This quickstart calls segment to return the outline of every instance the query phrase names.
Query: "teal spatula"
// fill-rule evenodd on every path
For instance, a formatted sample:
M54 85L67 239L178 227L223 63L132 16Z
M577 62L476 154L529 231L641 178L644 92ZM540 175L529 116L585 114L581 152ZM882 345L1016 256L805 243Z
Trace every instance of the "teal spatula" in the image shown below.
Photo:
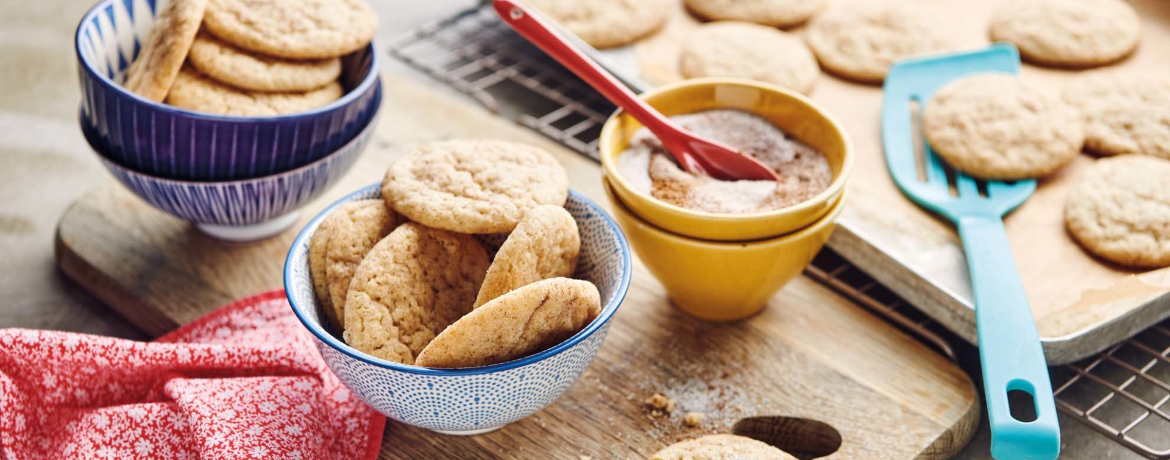
M984 183L956 171L950 185L942 161L913 129L912 102L923 108L935 91L950 81L971 74L988 72L1019 73L1020 62L1017 50L1010 45L996 44L984 50L902 61L892 67L885 81L882 114L883 144L888 167L898 187L916 203L949 219L957 226L967 259L974 295L981 361L992 437L991 455L998 460L1049 460L1058 458L1060 446L1059 426L1046 362L1025 292L1014 262L1001 217L1024 202L1036 188L1035 180L1010 183L991 181ZM1035 405L1036 420L1022 421L1014 417L1009 406L1008 393L1017 391L1029 394ZM922 143L925 163L925 178L920 178L914 143Z

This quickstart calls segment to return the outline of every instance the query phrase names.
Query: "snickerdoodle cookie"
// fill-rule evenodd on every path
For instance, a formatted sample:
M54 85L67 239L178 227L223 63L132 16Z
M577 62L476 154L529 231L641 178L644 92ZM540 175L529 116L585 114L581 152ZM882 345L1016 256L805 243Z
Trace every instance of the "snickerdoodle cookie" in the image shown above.
M580 248L580 238L575 220L562 206L542 205L530 210L508 237L497 252L477 296L474 306L478 307L510 291L543 279L572 276L575 270Z
M650 460L796 460L794 457L768 444L746 437L727 434L715 434L676 443L661 450L653 455Z
M313 285L315 297L320 305L330 323L339 329L344 326L343 318L337 315L337 310L331 305L328 281L326 270L327 265L326 255L332 233L333 226L337 221L332 214L321 221L310 240L308 259L311 280Z
M184 67L175 81L166 99L166 103L184 109L222 115L253 116L269 116L295 113L309 110L329 104L342 96L343 92L341 85L335 81L316 89L304 92L273 93L257 92L249 92L228 86L206 77L190 67Z
M1170 166L1170 160L1138 155L1123 155L1099 160L1083 174L1068 196L1065 208L1065 222L1070 234L1089 252L1103 259L1125 266L1139 268L1154 268L1170 265Z
M368 252L400 223L399 216L385 205L383 199L354 201L341 206L328 217L335 221L331 227L325 256L329 301L339 325L344 325L345 300L354 273Z
M474 237L406 222L399 226L373 248L358 267L351 282L345 305L345 341L355 349L381 359L413 365L417 354L449 325L470 312L477 292L490 262L486 251Z
M898 59L946 50L948 44L936 22L926 12L904 5L891 4L887 5L853 5L835 8L813 19L808 28L806 38L814 54L826 70L844 78L871 83L883 81L892 63Z
M820 72L816 59L803 41L794 35L766 26L746 22L722 21L699 26L689 35L683 44L680 57L680 71L685 78L710 77L728 77L745 78L784 86L803 93L810 92Z
M439 368L462 368L495 364L526 356L559 344L589 324L600 312L600 294L591 282L564 278L552 278L533 283L507 293L475 309L446 328L418 354L415 365Z
M203 20L208 0L172 0L156 17L148 39L144 41L137 57L127 70L126 89L152 101L161 102L166 98L181 69Z
M618 47L628 45L657 30L666 22L671 7L667 0L592 0L588 1L566 0L527 0L525 3L537 9L588 44L599 49Z
M994 15L989 30L992 41L1007 41L1016 45L1025 60L1044 65L1080 67L1108 64L1128 56L1138 45L1140 34L1140 20L1133 8L1122 0L1027 0L1008 3Z
M292 59L323 59L341 56L362 48L372 40L377 30L377 17L371 7L362 0L210 0L204 22L206 29L217 37L240 48L268 55Z
M1080 116L1057 96L1017 76L997 73L989 73L962 78L948 84L936 92L926 105L922 119L924 133L936 153L952 166L973 176L990 180L1014 180L1039 177L1050 174L1074 159L1081 149L1084 137Z
M255 91L274 92L291 92L306 91L321 87L336 80L341 72L340 58L332 58L317 60L288 60L246 52L224 42L207 33L200 33L191 47L188 59L191 65L205 75L238 88Z
M564 169L547 151L530 145L496 140L455 140L422 144L392 164L386 175L382 190L384 197L396 211L413 221L432 227L464 233L509 233L531 209L544 204L563 205L568 195L568 178Z
M1092 72L1074 79L1065 85L1063 96L1066 102L1080 110L1085 122L1085 150L1099 155L1144 154L1170 159L1170 78L1131 73L1110 71L1106 72Z
M805 22L824 7L827 2L823 0L685 0L685 4L689 11L702 18L709 20L724 20L747 21L774 27L789 27Z

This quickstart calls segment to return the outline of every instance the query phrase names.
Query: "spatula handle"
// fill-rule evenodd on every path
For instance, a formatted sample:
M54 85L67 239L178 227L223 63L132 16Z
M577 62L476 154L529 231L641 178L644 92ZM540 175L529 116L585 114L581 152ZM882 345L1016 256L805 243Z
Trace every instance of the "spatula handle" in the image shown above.
M1015 265L1003 223L999 216L972 216L958 219L958 227L963 240L974 292L981 361L992 438L991 453L998 460L1050 460L1058 458L1060 447L1060 432L1047 365L1024 288ZM1008 392L1021 391L1030 395L1035 405L1036 421L1025 422L1014 418L1008 403Z

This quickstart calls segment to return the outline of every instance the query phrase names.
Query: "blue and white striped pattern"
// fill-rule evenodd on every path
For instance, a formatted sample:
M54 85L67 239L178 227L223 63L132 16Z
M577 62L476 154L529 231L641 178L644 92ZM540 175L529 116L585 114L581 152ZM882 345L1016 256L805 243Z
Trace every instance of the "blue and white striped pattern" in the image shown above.
M211 115L176 108L144 99L122 88L126 70L149 35L155 13L163 8L170 0L104 0L91 9L78 26L75 41L82 97L82 112L89 124L96 128L98 149L118 164L149 175L180 180L235 180L265 176L297 168L314 162L346 145L375 115L380 106L379 83L379 60L373 44L342 59L343 68L341 82L348 92L340 99L326 106L302 113L271 117L244 117Z
M224 226L244 226L262 223L296 210L329 188L353 166L371 139L377 120L372 121L349 143L332 154L309 165L280 174L252 179L224 182L196 182L169 180L143 174L121 166L100 155L103 164L116 179L138 196L156 208L180 218L194 223ZM93 144L87 131L87 139Z
M612 317L626 295L632 271L630 250L623 234L611 218L597 204L572 191L565 207L577 222L581 237L581 252L575 277L593 282L601 294L603 310L596 320L565 342L537 354L502 364L466 369L432 369L390 362L366 355L350 347L326 329L322 312L315 299L308 264L308 247L312 235L323 218L338 205L354 200L380 198L380 183L362 189L339 201L312 220L294 241L285 264L285 289L294 312L313 335L317 346L328 365L344 384L372 407L391 418L412 425L446 433L471 434L497 428L535 413L561 396L582 375L602 345Z

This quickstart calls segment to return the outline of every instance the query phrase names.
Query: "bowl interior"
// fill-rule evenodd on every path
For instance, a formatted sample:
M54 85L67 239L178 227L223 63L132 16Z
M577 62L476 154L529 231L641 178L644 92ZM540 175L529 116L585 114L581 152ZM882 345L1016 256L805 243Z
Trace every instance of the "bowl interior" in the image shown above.
M838 122L804 96L776 86L735 79L693 79L652 90L642 95L645 101L668 117L715 109L738 109L763 117L792 137L820 151L829 162L834 178L829 187L814 198L783 209L763 213L747 214L717 214L691 210L662 202L635 188L622 176L616 165L618 158L627 147L631 138L643 125L627 113L619 112L606 122L599 145L605 170L617 184L615 185L679 213L724 221L743 220L790 212L806 204L822 201L835 194L843 187L851 164L852 147L846 134Z
M294 312L306 327L323 342L353 358L382 367L419 374L450 375L463 375L485 373L509 369L538 361L566 350L595 332L612 317L626 294L632 273L632 260L626 239L617 225L598 205L572 190L565 207L577 222L581 238L581 249L577 270L573 277L590 281L599 289L603 311L595 320L569 339L551 348L523 358L495 365L461 369L433 369L397 363L379 359L355 350L330 331L314 295L308 263L308 246L313 233L326 215L339 205L354 200L381 198L380 183L366 187L336 202L313 219L301 232L293 244L286 261L284 279L286 292ZM488 235L481 238L485 246L494 253L507 235Z
M82 65L109 83L119 88L125 82L126 71L141 49L141 44L148 39L155 20L155 15L169 4L171 0L145 0L133 1L105 0L95 5L79 24L76 35L76 47ZM342 58L342 73L340 81L346 92L352 94L354 89L369 83L377 52L372 44ZM262 117L267 118L279 118L329 110L349 102L350 98L343 97L329 105L310 111L278 117ZM218 118L238 119L251 117L216 116L165 106L174 111ZM125 94L132 95L141 102L163 107L159 104L134 95L128 91L122 90Z

